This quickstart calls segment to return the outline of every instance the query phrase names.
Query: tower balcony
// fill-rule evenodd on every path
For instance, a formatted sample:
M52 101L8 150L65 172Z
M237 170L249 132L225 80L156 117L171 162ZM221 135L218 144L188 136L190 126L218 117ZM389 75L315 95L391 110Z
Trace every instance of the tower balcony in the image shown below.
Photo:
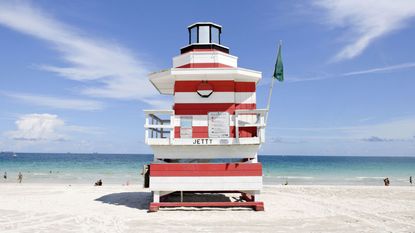
M209 132L202 133L198 132L194 132L193 125L201 124L202 119L200 115L190 116L188 115L184 116L174 115L174 110L144 110L145 116L145 143L151 146L160 146L164 145L177 146L206 146L254 145L258 145L265 142L265 119L266 109L257 109L253 110L235 110L235 114L229 116L230 118L228 125L223 125L215 129L209 126L206 128ZM224 136L212 131L222 131L224 127L230 127L230 133ZM242 133L245 128L254 129L253 133L247 135ZM212 125L212 122L207 122L208 125ZM177 131L183 131L179 135Z

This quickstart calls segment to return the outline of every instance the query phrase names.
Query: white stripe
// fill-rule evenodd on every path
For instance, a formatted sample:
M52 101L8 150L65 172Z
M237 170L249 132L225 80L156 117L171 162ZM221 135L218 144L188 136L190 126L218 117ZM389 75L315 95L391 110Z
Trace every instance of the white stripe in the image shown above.
M218 63L226 65L233 67L237 67L237 62L238 58L234 56L220 52L212 51L208 51L210 52L191 52L180 55L173 58L173 67L178 67L192 63Z
M188 116L190 115L186 115L182 117L184 117L189 118L187 117L191 117L193 118L192 122L192 126L208 126L207 122L208 120L207 115L194 115ZM174 126L178 126L182 125L180 123L181 116L179 115L175 115L174 122Z
M260 190L262 187L262 176L209 176L187 177L150 177L150 190L163 191L197 191L220 190Z
M208 98L204 98L198 95L197 92L176 92L174 98L174 102L177 103L234 103L235 97L234 92L213 92Z
M208 126L207 121L208 123L208 120L207 115L194 115L193 117L192 126Z
M205 98L201 97L197 92L176 92L174 96L174 102L177 103L238 103L251 104L256 103L256 92L213 92L209 97Z
M229 139L219 139L221 144L211 145L192 145L193 139L174 139L174 146L156 145L151 146L154 153L155 159L214 159L241 158L255 158L259 149L260 143L259 138L239 138L241 144L236 144L233 137ZM185 141L189 144L184 145L180 145L180 143ZM224 144L223 141L228 142L228 144Z
M207 127L208 125L208 116L206 115L194 115L188 116L190 115L185 115L186 118L193 117L192 124L192 126L203 126ZM257 115L239 115L239 120L240 124L253 124L257 123L258 119ZM180 122L181 116L179 115L175 115L174 120L174 126L181 126ZM230 115L230 121L229 119L230 126L234 126L235 119L235 115Z
M235 103L249 104L256 103L256 93L254 92L235 92Z
M192 115L193 119L192 124L192 126L203 126L207 127L208 125L208 116L206 115ZM174 126L180 126L180 115L175 115L174 122ZM230 126L234 126L234 115L229 115L230 119L229 121L230 125ZM189 115L185 115L184 117L189 117Z

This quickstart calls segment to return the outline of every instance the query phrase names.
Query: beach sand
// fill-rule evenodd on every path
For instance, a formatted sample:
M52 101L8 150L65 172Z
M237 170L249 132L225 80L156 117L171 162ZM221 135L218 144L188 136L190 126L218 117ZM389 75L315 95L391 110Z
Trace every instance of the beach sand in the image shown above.
M247 209L196 209L164 210L154 213L147 213L148 204L151 199L150 192L136 185L127 186L107 185L96 187L85 185L41 184L0 184L0 233L13 232L166 232L415 232L415 187L378 187L348 186L264 186L262 198L265 203L265 212L257 212Z

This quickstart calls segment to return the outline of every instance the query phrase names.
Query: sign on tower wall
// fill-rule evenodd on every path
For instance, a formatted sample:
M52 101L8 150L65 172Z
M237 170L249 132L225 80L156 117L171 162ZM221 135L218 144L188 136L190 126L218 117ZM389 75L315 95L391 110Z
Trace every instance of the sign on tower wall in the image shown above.
M229 138L230 136L230 120L229 122L230 117L228 112L209 112L208 115L208 128L209 138Z

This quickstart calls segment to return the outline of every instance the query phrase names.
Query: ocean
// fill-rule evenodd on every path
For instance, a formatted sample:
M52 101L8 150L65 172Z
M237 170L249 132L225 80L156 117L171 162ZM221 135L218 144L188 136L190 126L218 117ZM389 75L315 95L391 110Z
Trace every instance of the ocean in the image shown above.
M273 156L265 155L258 158L263 165L264 177L264 183L274 185L288 183L288 185L373 185L378 186L383 185L383 179L388 177L392 186L409 186L409 176L415 177L415 157L355 157L333 156ZM24 183L32 183L93 184L97 179L102 179L104 184L141 184L143 179L140 174L143 166L152 160L152 155L128 154L73 154L17 153L16 155L10 154L0 154L0 168L1 182L17 182L18 173L22 171ZM7 179L3 178L3 173L7 171Z

